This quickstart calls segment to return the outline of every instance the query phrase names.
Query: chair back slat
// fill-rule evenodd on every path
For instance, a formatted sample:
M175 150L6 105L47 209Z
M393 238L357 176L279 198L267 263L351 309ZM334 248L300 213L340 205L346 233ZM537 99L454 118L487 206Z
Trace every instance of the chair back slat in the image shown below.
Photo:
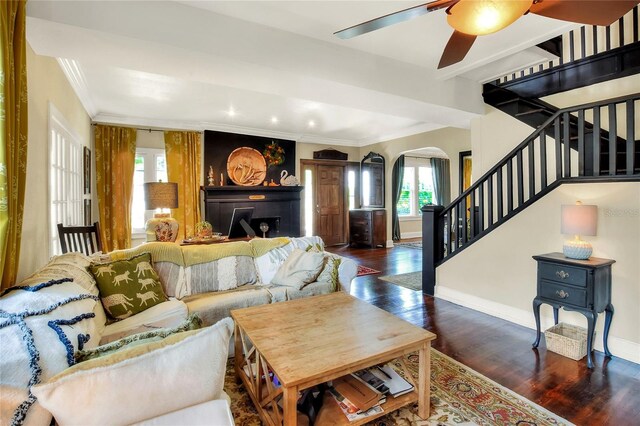
M89 255L102 250L102 246L100 236L99 222L95 222L92 226L65 226L61 223L57 225L61 249L62 253L75 252L80 252Z

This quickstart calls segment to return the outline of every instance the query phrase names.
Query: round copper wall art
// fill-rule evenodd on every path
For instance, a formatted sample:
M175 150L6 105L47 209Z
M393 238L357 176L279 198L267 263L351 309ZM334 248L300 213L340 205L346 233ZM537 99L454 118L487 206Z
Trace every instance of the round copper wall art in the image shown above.
M227 162L227 172L230 179L239 186L254 186L259 185L265 180L267 167L263 155L258 151L252 148L246 147L242 147L234 150L229 156Z

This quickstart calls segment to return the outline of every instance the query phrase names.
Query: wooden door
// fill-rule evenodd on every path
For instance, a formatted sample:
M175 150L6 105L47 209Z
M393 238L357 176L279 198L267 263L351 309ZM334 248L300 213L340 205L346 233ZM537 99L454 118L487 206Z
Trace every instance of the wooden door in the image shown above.
M345 171L344 166L335 165L318 165L317 168L316 192L315 196L316 206L316 212L314 224L314 233L322 238L326 245L346 244L345 207L345 181L344 177Z
M333 160L315 160L301 159L302 181L305 188L303 196L304 221L305 235L313 235L320 236L327 245L338 245L347 243L348 188L346 182L346 174L349 167L359 167L359 163Z

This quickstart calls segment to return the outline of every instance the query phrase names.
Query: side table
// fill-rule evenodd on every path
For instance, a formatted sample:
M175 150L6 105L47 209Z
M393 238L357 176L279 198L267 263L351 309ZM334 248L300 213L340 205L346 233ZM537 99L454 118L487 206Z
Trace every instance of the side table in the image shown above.
M595 327L599 313L605 312L605 324L603 338L604 351L607 358L612 356L608 346L608 336L614 311L611 301L611 266L616 260L591 257L587 260L578 260L566 258L562 253L551 253L532 257L537 261L537 295L533 301L533 309L536 325L536 339L532 346L538 347L540 339L540 304L545 303L553 307L555 325L558 323L558 314L559 308L579 312L587 318L587 368L593 368L592 353Z

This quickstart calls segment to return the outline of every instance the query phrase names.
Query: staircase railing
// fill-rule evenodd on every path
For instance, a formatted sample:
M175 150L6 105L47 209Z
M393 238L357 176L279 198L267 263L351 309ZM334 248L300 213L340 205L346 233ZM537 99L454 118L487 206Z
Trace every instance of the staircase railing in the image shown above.
M517 70L493 80L492 83L498 85L522 78L559 66L629 45L640 41L640 14L639 7L635 6L634 8L609 26L598 26L586 25L558 36L558 48L560 52L557 58Z
M423 206L423 293L434 295L435 286L435 268L489 233L563 183L624 181L629 180L640 180L640 140L636 140L636 111L640 111L640 92L632 95L571 107L559 110L451 203L447 206ZM571 122L577 121L577 135L571 131ZM621 147L620 137L626 142ZM602 154L607 154L604 163Z

